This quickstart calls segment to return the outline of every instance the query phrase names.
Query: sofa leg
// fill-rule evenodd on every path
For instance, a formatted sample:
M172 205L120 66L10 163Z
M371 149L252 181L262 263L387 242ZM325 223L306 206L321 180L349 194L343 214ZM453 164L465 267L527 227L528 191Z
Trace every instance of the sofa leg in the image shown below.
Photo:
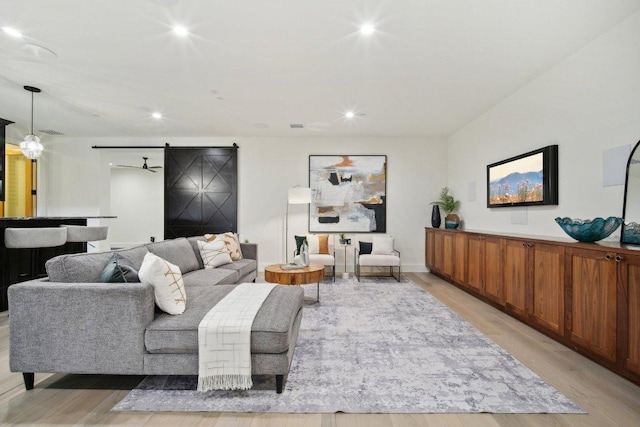
M24 372L23 375L24 382L25 384L25 388L26 390L30 390L34 388L34 383L35 375L34 373Z
M276 390L277 394L281 394L283 390L284 375L276 375Z

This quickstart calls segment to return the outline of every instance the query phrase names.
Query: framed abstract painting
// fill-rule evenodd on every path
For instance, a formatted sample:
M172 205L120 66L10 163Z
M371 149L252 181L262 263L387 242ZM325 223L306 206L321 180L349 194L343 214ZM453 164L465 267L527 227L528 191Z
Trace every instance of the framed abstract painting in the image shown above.
M386 155L309 155L309 185L312 191L312 201L310 205L309 224L309 232L341 232L364 233L369 232L386 233L386 184L387 162Z

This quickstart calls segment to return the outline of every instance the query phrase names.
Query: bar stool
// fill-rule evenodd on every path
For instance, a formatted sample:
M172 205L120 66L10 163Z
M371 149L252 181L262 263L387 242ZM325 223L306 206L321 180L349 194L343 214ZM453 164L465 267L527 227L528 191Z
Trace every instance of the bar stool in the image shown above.
M4 234L5 247L8 249L30 249L30 263L31 265L28 279L38 278L38 257L40 248L45 248L61 246L65 244L67 237L67 230L56 227L41 227L39 228L6 228Z
M63 224L59 227L65 228L67 233L66 242L88 243L91 247L95 247L88 242L107 240L108 230L108 226L90 226L68 225Z

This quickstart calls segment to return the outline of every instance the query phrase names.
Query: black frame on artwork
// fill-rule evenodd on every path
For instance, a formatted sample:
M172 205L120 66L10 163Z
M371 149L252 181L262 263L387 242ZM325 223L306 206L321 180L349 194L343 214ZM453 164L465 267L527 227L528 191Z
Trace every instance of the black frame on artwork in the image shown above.
M491 164L486 166L486 172L487 208L523 206L558 205L558 145L551 145L535 150ZM502 202L491 201L491 186L490 177L492 168L509 164L541 153L543 154L542 169L543 174L542 181L542 200L532 201L512 201L506 200Z
M379 158L383 165L384 185L384 190L383 194L379 195L381 201L378 203L367 203L363 200L350 200L345 205L345 209L350 205L354 205L358 204L363 207L372 211L375 219L375 229L371 230L364 230L357 227L348 227L349 223L344 221L338 221L339 226L332 226L330 222L324 225L319 222L315 223L312 215L312 211L316 206L313 200L309 205L309 232L314 233L386 233L387 187L388 164L386 155L359 155L330 154L326 155L309 155L309 186L312 191L312 196L314 199L318 189L313 187L312 176L312 158L342 158L343 163L346 159L371 158ZM343 176L336 173L335 177L330 177L330 180L337 180L342 183ZM351 175L349 180L354 179ZM345 179L345 182L352 182Z

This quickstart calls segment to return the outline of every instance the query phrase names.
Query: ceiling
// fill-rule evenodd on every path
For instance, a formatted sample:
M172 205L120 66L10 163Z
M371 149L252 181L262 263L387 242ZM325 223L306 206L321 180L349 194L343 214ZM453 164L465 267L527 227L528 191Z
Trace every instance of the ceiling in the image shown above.
M17 122L12 128L29 129L31 98L24 85L38 86L43 92L35 95L34 130L46 141L40 130L55 131L70 137L107 136L406 136L449 135L640 9L640 0L288 0L89 0L3 0L0 9L0 26L18 28L25 36L18 40L0 31L0 117ZM373 22L377 31L366 37L357 30L365 22ZM180 39L171 30L176 23L188 27L189 35ZM346 110L356 111L353 119L343 118ZM150 118L155 110L164 114L161 120ZM289 124L304 124L304 129L292 129ZM55 53L55 58L47 57L48 50Z

